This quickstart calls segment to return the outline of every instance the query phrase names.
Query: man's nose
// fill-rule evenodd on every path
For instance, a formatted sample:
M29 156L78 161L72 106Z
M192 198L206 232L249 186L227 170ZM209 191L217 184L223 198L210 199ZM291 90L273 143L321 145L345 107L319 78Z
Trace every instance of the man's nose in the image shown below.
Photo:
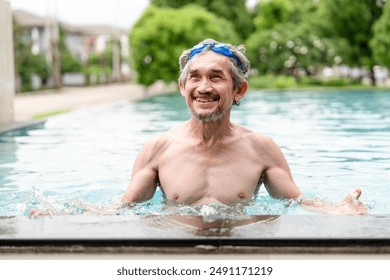
M208 79L204 78L203 80L202 78L198 85L198 88L197 88L200 93L207 93L212 91L212 88L211 83Z

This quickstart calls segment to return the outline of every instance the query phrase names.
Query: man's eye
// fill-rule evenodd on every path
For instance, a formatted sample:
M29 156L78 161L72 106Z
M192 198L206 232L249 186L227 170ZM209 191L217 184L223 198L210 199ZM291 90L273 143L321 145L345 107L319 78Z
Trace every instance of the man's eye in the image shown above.
M220 79L223 78L219 75L213 75L212 74L211 79Z

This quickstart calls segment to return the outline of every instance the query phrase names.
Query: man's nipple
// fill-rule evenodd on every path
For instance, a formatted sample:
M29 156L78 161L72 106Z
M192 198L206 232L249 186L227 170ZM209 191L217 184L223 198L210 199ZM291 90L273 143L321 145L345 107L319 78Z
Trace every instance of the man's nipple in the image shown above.
M180 199L179 198L179 197L176 193L174 196L173 194L173 199L176 200Z
M241 191L238 195L238 197L242 199L245 198L244 192L243 194Z

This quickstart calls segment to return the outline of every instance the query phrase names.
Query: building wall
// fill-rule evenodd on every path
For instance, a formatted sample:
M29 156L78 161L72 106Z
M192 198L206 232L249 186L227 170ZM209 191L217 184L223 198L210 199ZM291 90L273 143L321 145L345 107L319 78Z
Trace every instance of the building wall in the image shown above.
M65 42L67 47L71 53L80 59L82 63L86 63L88 59L92 54L104 52L107 47L110 47L110 41L112 36L116 36L120 42L120 50L115 53L119 54L115 58L115 67L116 71L112 73L111 77L106 77L105 82L123 80L127 80L131 78L130 66L128 62L129 54L129 44L127 31L123 30L115 30L111 27L107 26L74 26L63 24L62 25L66 33ZM44 54L49 65L53 65L53 52L51 47L51 43L53 34L53 22L47 19L24 12L15 12L17 22L26 28L26 41L31 42L31 50L33 54ZM74 79L74 75L69 75L62 78L65 86L70 80L72 85L74 80L79 84L81 79ZM47 86L53 86L52 82L53 78L49 78ZM39 82L34 84L39 86Z
M12 123L14 119L14 93L15 89L14 70L14 64L12 26L12 15L9 2L7 2L0 0L0 72L0 125Z

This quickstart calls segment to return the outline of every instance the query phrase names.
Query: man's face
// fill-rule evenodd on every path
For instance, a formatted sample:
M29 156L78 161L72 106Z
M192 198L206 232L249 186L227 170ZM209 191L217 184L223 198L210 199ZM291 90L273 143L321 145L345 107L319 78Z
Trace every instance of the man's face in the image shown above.
M186 79L186 85L180 84L180 89L182 94L185 98L193 116L197 119L203 121L215 121L225 116L232 106L236 90L233 90L233 82L230 73L230 62L228 58L212 52L207 52L207 53L197 55L191 59L189 73Z

